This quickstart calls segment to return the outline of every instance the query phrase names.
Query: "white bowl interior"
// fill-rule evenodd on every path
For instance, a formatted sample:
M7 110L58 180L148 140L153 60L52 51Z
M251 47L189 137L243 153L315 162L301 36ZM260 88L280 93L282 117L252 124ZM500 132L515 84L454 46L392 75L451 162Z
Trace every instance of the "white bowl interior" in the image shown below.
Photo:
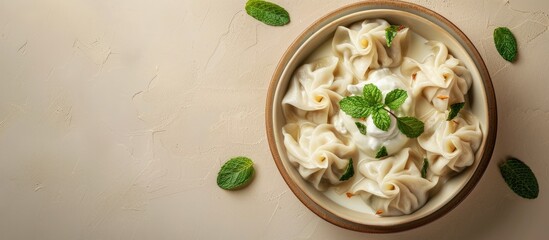
M416 220L424 217L436 211L449 202L465 185L471 178L479 163L486 144L488 120L488 106L482 78L474 62L465 49L454 37L438 25L424 18L409 12L391 9L373 9L360 11L347 15L342 15L332 19L327 19L328 23L319 29L310 28L306 36L309 36L298 48L286 65L275 89L274 100L274 105L272 109L274 136L276 146L285 169L293 182L299 186L309 198L330 212L344 219L361 224L381 226L391 226ZM330 199L313 187L301 177L297 171L289 162L283 142L282 128L286 123L282 112L281 101L287 89L288 84L295 69L304 63L305 59L319 46L331 37L338 26L347 26L363 19L384 18L391 23L408 26L415 32L427 39L443 42L448 48L451 54L462 61L472 74L473 82L469 95L470 106L473 113L479 119L483 133L482 143L476 154L475 163L458 175L449 180L440 191L430 198L426 205L410 215L391 217L380 217L370 214L363 213L353 210L347 206L343 206Z

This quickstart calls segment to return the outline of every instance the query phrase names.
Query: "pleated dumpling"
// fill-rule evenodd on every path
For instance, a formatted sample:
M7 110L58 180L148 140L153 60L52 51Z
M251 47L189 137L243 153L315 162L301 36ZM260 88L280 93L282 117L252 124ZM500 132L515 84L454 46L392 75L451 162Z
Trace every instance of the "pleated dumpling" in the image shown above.
M381 160L373 159L368 159L359 163L359 171L365 178L353 186L351 190L352 194L362 196L368 205L380 216L394 216L406 214L410 214L424 205L427 201L429 196L429 191L438 183L438 178L426 179L421 177L421 170L423 162L422 156L410 148L406 148L395 155Z
M330 186L337 185L341 183L340 179L352 158L357 159L357 151L353 142L350 141L339 133L332 125L328 124L315 125L309 122L302 122L300 123L290 123L283 127L284 142L290 162L297 168L301 176L312 184L317 189L322 191L327 189Z
M336 30L332 43L332 47L335 54L342 59L343 65L359 80L365 79L369 70L384 67L394 67L400 65L403 56L404 56L407 46L407 41L408 27L399 31L393 40L391 47L387 47L385 35L385 31L390 25L387 21L379 19L374 20L367 20L353 24L349 28L340 26Z
M452 120L446 122L447 113L441 113L435 112L425 125L425 131L422 135L418 137L418 141L422 148L427 151L427 158L429 162L430 170L437 175L446 175L453 172L460 172L465 168L473 164L475 159L475 153L479 148L482 138L482 132L480 128L479 121L467 111L462 110L459 115Z
M405 58L401 67L401 73L406 77L411 78L412 88L414 96L424 96L438 111L442 112L448 109L451 104L464 102L466 94L472 83L472 78L470 72L462 65L461 61L449 54L446 46L440 42L432 41L426 43L431 46L432 53L426 57L423 63L418 62L410 58Z
M330 117L337 113L338 108L338 102L342 99L341 90L337 85L345 85L352 82L352 78L348 77L346 78L333 75L336 70L338 61L338 57L325 57L304 65L298 68L291 79L290 84L282 102L284 112L287 122L294 122L303 119L319 124L330 122Z

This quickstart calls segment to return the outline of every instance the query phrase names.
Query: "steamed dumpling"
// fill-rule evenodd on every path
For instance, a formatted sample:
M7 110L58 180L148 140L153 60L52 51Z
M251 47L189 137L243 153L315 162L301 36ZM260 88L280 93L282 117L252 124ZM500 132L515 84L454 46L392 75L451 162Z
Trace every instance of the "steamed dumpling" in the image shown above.
M482 134L478 120L466 111L462 110L458 116L452 120L446 122L447 113L441 113L435 112L431 118L426 123L426 130L418 139L419 144L427 151L427 158L429 162L430 170L437 175L444 175L454 172L460 172L465 168L473 164L475 157L474 153L478 150L482 138Z
M283 127L284 142L290 161L298 170L301 176L308 181L317 189L322 191L326 189L330 186L342 183L340 179L348 165L351 158L357 159L357 152L354 144L345 137L338 133L332 125L326 124L317 125L307 122L300 123L290 123Z
M406 214L410 214L424 205L428 198L429 192L437 183L438 178L434 178L430 180L422 178L421 173L423 158L417 153L410 148L406 148L395 155L382 160L367 159L363 162L359 163L359 171L365 178L353 186L351 191L354 195L358 195L362 196L368 205L381 216L393 216Z
M334 81L341 85L353 80L346 78L337 79L334 75L334 71L337 69L338 57L326 57L304 65L297 69L292 78L287 92L282 101L285 116L288 122L294 122L301 118L319 124L330 122L330 117L336 113L339 108L337 104L343 97L336 91L341 91L337 86L333 86Z
M471 73L462 65L460 61L449 54L446 46L440 42L431 41L427 43L432 47L432 54L430 54L422 64L410 58L405 58L401 67L401 71L404 76L411 78L412 87L414 96L424 96L438 111L442 112L448 109L451 104L465 102L465 96L472 83Z
M385 20L378 19L376 20L367 20L353 24L349 28L340 26L336 30L332 43L333 50L337 56L341 57L343 65L352 72L357 79L365 79L369 70L373 69L377 69L381 67L394 67L399 65L406 50L407 45L406 41L408 30L407 28L400 30L394 39L390 48L386 46L385 29L391 25Z

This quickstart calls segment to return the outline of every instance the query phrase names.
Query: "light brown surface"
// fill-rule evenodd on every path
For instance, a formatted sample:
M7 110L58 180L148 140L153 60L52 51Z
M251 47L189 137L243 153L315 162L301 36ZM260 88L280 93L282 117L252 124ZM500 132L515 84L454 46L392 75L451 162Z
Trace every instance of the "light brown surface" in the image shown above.
M247 16L243 9L245 1L92 1L29 0L25 1L0 1L0 151L3 155L0 159L0 238L5 239L542 239L547 233L549 165L546 160L549 102L547 71L549 11L549 2L536 0L520 1L485 0L445 1L418 0L414 2L432 9L452 21L472 40L486 62L493 80L498 104L498 138L492 161L478 185L466 200L446 216L424 227L396 234L378 235L359 233L339 228L319 218L302 205L283 182L269 153L264 128L264 104L268 83L281 54L299 33L321 15L353 1L337 0L275 1L291 12L292 24L278 28L267 26ZM540 196L535 200L522 199L511 192L500 177L496 164L509 155L520 158L532 167L540 184ZM223 162L236 155L245 155L255 160L257 173L251 185L237 193L220 190L215 183L217 171ZM498 56L492 41L492 30L498 26L507 26L514 32L519 43L519 59L511 65Z

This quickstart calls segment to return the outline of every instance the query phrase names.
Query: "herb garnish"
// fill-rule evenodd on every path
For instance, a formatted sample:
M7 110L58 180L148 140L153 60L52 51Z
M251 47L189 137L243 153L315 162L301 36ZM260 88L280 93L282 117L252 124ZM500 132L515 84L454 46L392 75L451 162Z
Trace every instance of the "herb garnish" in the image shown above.
M425 159L424 157L423 161L423 165L421 170L421 174L422 178L426 178L427 176L427 172L429 165L429 163L426 157Z
M354 173L353 161L352 158L351 158L343 174L340 178L339 180L341 181L345 181L353 177Z
M517 45L515 37L509 29L505 27L499 27L494 30L493 35L494 40L496 48L500 55L507 61L512 62L516 60L517 54Z
M404 102L408 96L407 92L401 89L397 89L393 90L386 95L384 103L382 101L383 97L381 92L378 87L373 84L366 84L363 89L363 96L349 96L342 99L339 104L342 111L354 118L366 118L371 115L375 126L384 131L388 131L390 124L390 115L397 119L397 125L400 131L409 138L415 138L422 134L424 130L424 123L413 117L398 117L390 110L397 110Z
M252 179L254 172L253 164L252 160L246 157L240 157L233 158L226 162L221 168L218 174L217 179L217 185L221 188L227 190L234 190L244 186L249 183Z
M366 135L367 133L367 128L363 123L359 122L355 122L355 126L356 125L358 129L361 134Z
M461 109L464 107L465 103L466 102L462 102L460 103L456 103L451 105L450 107L450 111L447 118L447 121L449 121L456 117Z
M290 18L289 14L285 9L278 5L267 1L259 0L250 0L246 3L245 8L247 14L264 23L268 25L275 26L282 26L287 24L290 22Z
M388 152L385 146L382 146L378 151L376 154L375 158L379 158L377 159L388 156Z
M386 42L388 47L391 47L393 39L395 38L398 32L399 31L404 28L404 26L392 25L391 25L385 29Z
M518 159L514 158L509 158L502 163L499 167L503 178L510 188L518 195L524 198L531 199L537 198L539 192L539 188L537 180L534 174L530 168L523 162Z

